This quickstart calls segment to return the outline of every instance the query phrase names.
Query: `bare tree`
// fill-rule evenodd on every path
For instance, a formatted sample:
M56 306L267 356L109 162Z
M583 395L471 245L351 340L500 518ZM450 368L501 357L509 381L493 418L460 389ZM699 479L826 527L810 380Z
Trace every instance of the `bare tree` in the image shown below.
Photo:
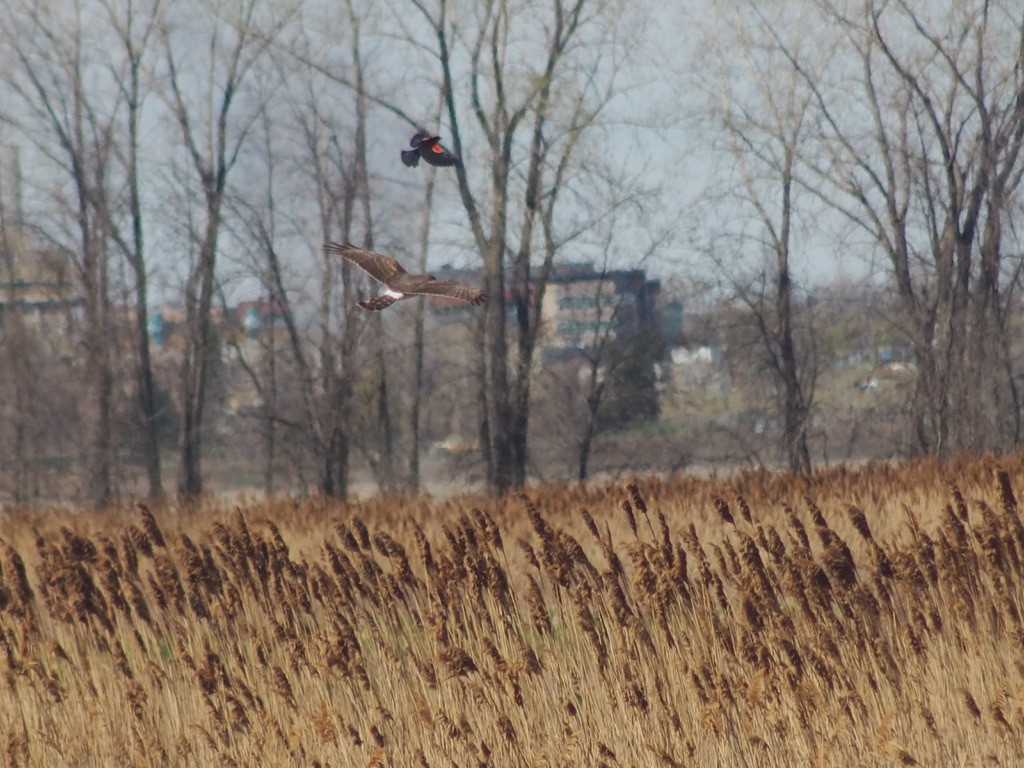
M119 201L103 194L100 201L101 209L111 236L130 267L134 284L134 341L137 352L135 382L142 432L142 452L148 484L148 497L161 498L163 493L159 444L157 431L158 419L148 326L149 316L149 281L145 248L140 167L140 122L148 87L145 82L144 61L155 33L161 5L160 0L140 4L135 0L101 0L109 24L122 48L123 58L119 66L110 68L124 106L125 124L123 139L113 148L124 169L127 224L122 227Z
M464 161L455 167L459 192L476 248L483 260L488 302L484 319L485 333L482 444L488 468L488 483L496 493L524 484L526 472L530 393L540 303L556 255L579 231L556 231L558 205L571 181L581 137L596 126L610 98L622 62L613 18L618 9L585 0L553 0L544 6L520 7L502 0L487 3L468 14L454 13L448 0L433 5L410 0L434 34L432 46L438 64L452 148ZM542 51L535 59L537 67L524 72L517 54L519 45ZM514 313L515 345L507 341L507 301ZM474 161L480 159L487 171L480 177L469 174ZM474 135L482 137L483 150L474 158ZM464 81L469 99L459 98ZM465 42L466 52L455 49Z
M96 59L96 47L86 35L86 8L79 4L51 13L30 2L0 14L0 31L17 68L8 72L8 85L20 98L28 116L20 129L64 176L50 191L56 208L48 225L37 229L65 255L74 270L84 307L83 343L89 418L89 436L86 452L88 498L100 507L113 498L113 466L116 437L113 427L113 395L114 379L109 262L110 230L101 201L107 196L114 139L114 123L119 105L115 99L104 99L102 70L110 63Z
M363 32L362 19L352 0L346 0L345 5L349 30L350 70L353 76L351 91L354 101L355 132L352 162L354 177L354 194L362 213L363 245L370 250L374 247L373 199L367 150L368 111L369 103L362 49ZM361 446L382 490L391 491L395 475L395 431L392 419L392 398L387 351L384 343L377 343L374 357L375 387L375 417L371 430L360 430L363 436L375 435L374 446L369 445L369 441L361 441ZM376 313L370 319L375 337L384 339L383 317Z
M410 431L407 487L414 492L421 487L420 457L421 449L421 412L423 396L425 358L425 323L426 303L424 295L416 298L413 333L414 363L412 398L410 409ZM428 177L424 193L424 201L422 209L422 225L419 252L417 262L417 271L422 274L427 272L427 260L433 208L433 200L436 183L436 172L432 167L428 172Z
M652 224L642 220L645 242L641 242L632 217L642 216L643 200L634 187L609 177L604 184L605 198L616 202L602 206L609 214L587 234L600 255L600 261L557 265L545 292L538 342L548 353L543 365L544 396L537 408L544 425L535 429L536 441L550 441L560 453L575 456L574 476L582 482L589 476L595 439L602 430L634 426L657 417L658 401L653 370L664 348L655 321L656 288L642 268L666 240L667 234L651 235ZM612 256L623 248L623 232L630 232L629 242L635 248L642 248L632 269L616 268Z
M4 286L3 297L4 303L3 322L0 328L0 357L7 362L0 376L0 417L4 426L2 447L9 460L3 462L10 475L9 488L15 504L26 504L30 496L37 452L31 433L31 423L36 414L32 394L34 383L39 377L36 346L31 338L18 306L20 297L17 288L19 277L15 264L15 253L25 247L21 231L23 225L15 209L14 196L8 193L20 183L18 167L8 168L6 162L0 171L0 247L3 258L0 264L0 284Z
M730 204L727 221L714 220L717 241L726 236L739 249L754 248L757 259L753 277L743 273L745 260L731 253L717 262L736 295L748 308L777 388L785 454L790 470L809 473L811 464L807 432L817 372L816 347L810 334L797 333L798 318L794 306L794 251L800 247L797 231L799 195L798 165L814 125L811 107L814 96L801 77L787 68L785 58L772 37L750 22L751 14L744 8L722 8L710 17L716 27L708 33L715 46L709 55L703 50L702 62L716 62L710 78L701 78L699 85L706 90L701 113L725 158L727 178L739 180L723 192L715 180L709 193L724 196ZM789 11L785 28L789 45L803 49L814 45L819 56L827 56L808 27L809 14ZM816 75L808 68L804 74L809 78ZM802 348L797 339L801 335L806 341ZM814 207L818 202L805 194ZM767 253L767 266L760 258Z
M913 346L918 375L911 407L913 449L944 455L959 449L1005 448L1021 441L1020 394L1014 377L1009 316L1021 264L1007 255L1016 233L1008 221L1019 202L1024 136L1024 24L1018 4L999 0L948 5L940 11L909 0L822 3L819 28L838 45L822 78L820 52L796 50L781 32L782 20L762 12L761 19L785 56L788 68L798 74L811 93L818 140L807 150L808 188L870 239L884 258L902 305L904 329Z
M263 142L257 152L262 167L252 188L258 195L241 195L238 205L247 240L244 249L254 255L253 267L283 323L288 366L277 371L282 388L292 385L299 408L293 412L275 411L272 419L296 434L317 466L317 488L322 495L343 498L347 495L353 451L361 449L381 476L392 476L383 462L378 462L378 429L387 430L391 416L384 342L380 332L380 317L372 318L357 307L357 276L349 263L321 250L322 242L357 240L373 245L373 189L368 160L369 106L364 85L360 19L354 7L346 4L343 40L348 59L336 69L322 64L311 52L318 44L302 36L281 43L273 59L279 78L287 87L278 95L277 109L262 112ZM299 239L303 251L313 244L316 265L308 279L315 295L308 297L299 271L282 255ZM365 355L357 342L370 323L376 323L377 344ZM357 383L371 392L366 413L360 412L355 398ZM276 132L297 140L274 140L273 126L287 130ZM367 417L366 429L355 429L356 417ZM344 89L323 88L327 81L342 82ZM265 404L270 393L262 391Z
M220 2L199 4L195 9L209 32L208 46L197 45L189 27L198 23L175 5L173 18L166 7L160 30L167 71L167 103L177 124L192 172L202 194L202 222L195 231L190 229L196 250L184 289L186 339L181 373L182 399L179 492L186 498L200 494L204 485L201 468L204 414L210 366L217 350L211 316L216 284L216 267L229 179L259 112L238 98L283 24L281 19L261 17L261 4L254 0L243 0L239 3ZM199 52L208 57L198 68Z
M649 420L657 415L657 396L654 388L653 367L659 352L657 333L637 316L651 308L639 306L638 295L650 300L642 287L638 293L630 286L616 287L616 281L633 282L637 277L628 273L616 275L604 270L571 298L586 301L585 319L581 324L574 347L560 350L562 360L545 365L546 380L558 393L543 412L550 420L545 436L562 445L568 436L575 456L574 475L580 481L586 480L590 473L595 438L603 428L630 426Z
M343 498L347 495L351 444L352 380L355 371L356 341L362 325L357 317L355 295L348 286L350 279L329 256L316 251L322 260L317 278L320 299L313 328L306 328L296 309L296 291L289 286L287 266L280 253L281 235L277 229L278 220L290 217L278 211L274 149L267 143L268 172L265 199L261 205L246 205L239 215L249 236L249 248L258 261L253 265L265 287L270 302L282 320L291 372L276 371L274 380L294 380L301 409L295 417L274 407L275 387L257 369L255 362L240 355L263 403L265 419L297 432L318 466L318 491L327 496ZM336 141L322 141L326 127L315 113L301 115L308 140L307 172L317 181L325 229L330 229L336 198L331 164L344 165L344 159L337 151ZM270 366L266 356L276 359L279 353L277 347L262 346L263 365ZM342 218L350 221L351 208L342 211ZM340 324L336 323L340 309Z
M34 232L23 205L20 153L16 147L7 147L0 154L0 293L0 389L0 482L16 504L29 504L36 500L63 498L77 484L74 462L66 460L79 454L82 424L80 359L70 353L75 342L72 319L78 301L69 263L60 253L42 243ZM68 466L55 477L46 477L47 468Z

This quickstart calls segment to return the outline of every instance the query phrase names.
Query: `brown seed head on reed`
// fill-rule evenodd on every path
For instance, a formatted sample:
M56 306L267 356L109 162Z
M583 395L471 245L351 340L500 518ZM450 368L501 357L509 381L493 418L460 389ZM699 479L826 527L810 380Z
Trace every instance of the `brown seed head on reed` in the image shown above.
M949 492L954 502L956 513L962 523L969 523L969 513L966 501L957 484L953 482L948 482L948 488Z
M352 743L355 747L361 747L364 743L358 730L350 724L347 724L346 730Z
M533 548L528 541L522 538L517 538L516 543L522 552L528 564L539 572L542 570L540 563Z
M766 530L763 526L758 525L757 531L758 537L758 545L768 553L772 562L776 565L781 563L786 554L785 544L774 525Z
M369 532L367 527L360 517L354 516L352 519L352 526L359 541L361 548L368 553L371 549L371 542Z
M354 553L359 551L359 545L349 526L343 522L337 522L334 527L335 532L345 549Z
M485 637L483 641L484 650L486 654L491 661L497 671L501 674L505 674L508 668L508 662L501 654L494 643L489 637Z
M603 544L598 528L594 519L590 513L586 508L582 508L580 512L586 526L594 538L599 544Z
M750 507L745 497L737 492L736 497L737 504L740 510L740 515L748 524L752 525L752 516Z
M371 728L371 735L378 747L383 749L386 745L386 740L383 734L375 724ZM381 765L385 765L387 763L382 762Z
M828 524L820 508L812 497L805 495L804 500L811 515L812 521L817 528L821 528L828 529Z
M436 578L436 565L434 561L430 544L423 530L417 521L413 521L414 535L414 539L421 558L423 562L425 571L430 578Z
M713 502L720 519L725 523L731 525L735 525L735 520L730 510L727 502L721 496L715 496Z
M742 574L752 576L758 595L763 599L774 606L777 602L769 575L756 544L750 536L742 533L740 557L742 564Z
M608 660L608 651L606 643L597 630L593 613L592 614L590 601L586 599L578 586L572 590L572 602L578 625L590 642L598 665L599 671L603 673L606 668Z
M499 730L508 745L514 747L518 746L518 740L516 732L510 718L505 714L501 714L497 722Z
M641 542L637 542L629 547L629 555L634 568L633 587L636 594L644 603L649 605L653 603L656 594L657 580L648 557L649 551L649 546Z
M531 526L536 534L542 541L547 542L554 538L554 531L544 518L539 509L532 499L524 493L520 493L515 496L527 513Z
M1018 518L1018 508L1017 501L1012 486L1008 472L1004 469L1000 468L995 472L1000 498L1000 503L1004 512L1014 518Z
M635 516L633 512L633 508L629 500L623 500L622 507L626 515L630 529L635 537L637 536L637 524Z
M272 669L273 682L275 691L282 697L290 709L296 710L296 702L293 689L289 680L286 674L281 667L274 665Z
M476 508L473 510L477 524L484 533L490 546L495 550L504 551L503 541L500 530L493 517L489 511Z
M661 549L662 567L669 568L673 565L674 553L670 530L664 513L659 510L658 515L659 525L661 533Z
M809 556L811 551L809 540L806 530L796 513L790 506L784 504L784 509L791 529L804 553Z
M905 749L893 740L890 740L883 745L883 751L898 764L904 766L917 766L921 764Z
M438 686L438 678L432 662L428 660L422 659L413 654L412 659L422 679L430 690L436 690Z
M66 526L61 526L60 531L63 542L62 550L65 560L73 562L87 562L93 564L97 563L98 555L97 548L93 542L75 533Z
M447 666L450 673L450 677L462 677L478 671L477 666L466 650L454 645L451 645L443 650L440 655L441 660Z
M536 676L541 674L542 670L542 666L539 658L534 650L526 641L521 639L519 643L519 660L523 669L527 674Z
M166 547L163 535L153 515L147 506L140 502L136 504L141 516L142 526L153 547Z
M646 715L649 709L649 703L645 691L636 680L630 676L627 676L627 680L623 687L623 697L627 704Z
M974 697L966 687L959 687L958 690L961 694L964 705L970 715L976 719L980 720L982 715L981 711Z
M853 505L848 505L847 509L849 518L852 525L862 538L868 541L872 541L872 535L865 514L857 507Z
M641 495L637 483L632 482L628 484L627 488L632 498L633 504L638 511L646 516L648 509L645 501Z
M0 552L3 556L0 564L6 563L13 573L7 575L7 581L13 581L13 593L18 603L23 610L27 610L34 602L35 596L28 579L26 567L19 553L12 547L5 542L0 541Z
M833 582L847 589L852 588L857 583L857 570L849 547L838 536L834 535L822 554L821 560Z

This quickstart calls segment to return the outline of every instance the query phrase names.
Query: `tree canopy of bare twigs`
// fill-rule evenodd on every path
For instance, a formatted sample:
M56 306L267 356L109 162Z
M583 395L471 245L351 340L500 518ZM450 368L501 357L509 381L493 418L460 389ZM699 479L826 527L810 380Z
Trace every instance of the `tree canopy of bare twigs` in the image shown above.
M825 39L819 49L796 49L782 32L781 19L759 11L759 19L810 96L808 111L816 133L803 152L800 177L806 189L837 213L880 254L903 309L901 324L915 352L918 379L910 407L914 431L910 443L916 450L945 455L961 449L1006 448L1021 440L1020 397L1011 356L1011 307L1020 278L1019 239L1010 217L1019 207L1024 117L1022 58L1024 54L1024 18L1017 3L979 1L938 7L922 3L863 0L812 5Z
M526 475L531 381L544 289L558 254L594 224L586 216L562 218L566 198L579 200L588 174L609 172L601 148L601 119L619 81L634 31L621 23L630 10L624 6L587 0L554 0L525 7L501 0L465 8L450 0L434 4L411 0L411 12L435 39L420 38L437 66L452 149L464 160L455 168L459 193L476 249L484 265L486 291L491 297L485 312L484 376L479 398L485 418L481 433L490 487L498 492L524 484ZM508 314L512 314L513 344L508 340ZM587 149L588 137L597 149Z

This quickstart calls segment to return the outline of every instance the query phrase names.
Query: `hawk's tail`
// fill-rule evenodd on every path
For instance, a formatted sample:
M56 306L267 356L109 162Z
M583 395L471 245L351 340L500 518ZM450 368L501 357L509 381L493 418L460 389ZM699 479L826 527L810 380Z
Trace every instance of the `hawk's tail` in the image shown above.
M391 296L385 295L379 295L379 296L359 302L359 306L366 310L375 311L379 311L384 309L394 303L397 299Z

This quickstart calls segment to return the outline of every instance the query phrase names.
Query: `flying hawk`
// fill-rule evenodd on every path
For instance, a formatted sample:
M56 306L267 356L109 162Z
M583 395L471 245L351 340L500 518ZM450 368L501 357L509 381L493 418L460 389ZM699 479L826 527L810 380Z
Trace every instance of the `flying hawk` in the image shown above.
M401 158L404 164L409 167L416 167L421 157L429 164L436 166L449 167L458 164L458 158L447 150L441 145L439 136L434 136L423 130L419 130L410 138L410 146L414 149L401 151Z
M445 297L476 306L484 303L486 295L474 286L453 279L437 279L428 274L418 275L410 274L393 258L348 244L328 243L324 245L325 252L339 255L355 264L376 280L384 284L387 288L376 297L359 302L359 306L367 310L379 311L398 301L417 295L424 295Z

